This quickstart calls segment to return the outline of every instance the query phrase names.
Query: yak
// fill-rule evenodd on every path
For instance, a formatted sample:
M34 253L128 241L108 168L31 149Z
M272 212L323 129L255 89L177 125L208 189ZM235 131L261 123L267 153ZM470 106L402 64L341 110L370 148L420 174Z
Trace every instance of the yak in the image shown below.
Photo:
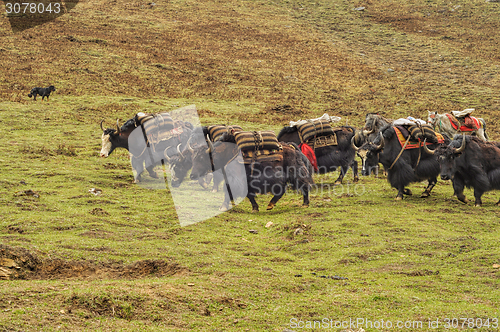
M318 169L318 173L322 174L335 171L340 167L340 172L339 176L335 182L336 185L341 184L344 177L350 167L352 167L354 175L354 182L359 181L358 172L358 165L355 159L356 152L351 145L351 139L355 134L355 128L348 126L343 126L342 130L336 131L337 139L337 145L333 145L316 148L314 152L316 156ZM285 126L280 132L277 137L278 141L289 142L300 144L301 140L296 126L291 127Z
M387 179L391 186L398 190L395 200L401 200L405 195L411 195L411 191L407 187L410 183L428 180L428 185L420 197L428 197L431 191L437 182L437 177L440 173L440 166L438 160L434 155L427 153L423 147L405 150L402 150L402 147L397 137L394 127L389 125L381 129L377 138L373 142L367 141L360 147L356 146L353 138L352 146L361 158L363 168L372 168L381 163L387 171ZM436 148L439 144L434 142L429 148ZM444 134L445 144L450 141Z
M252 212L259 212L259 207L255 199L257 194L272 193L273 197L267 207L268 211L273 208L286 191L287 183L294 189L301 191L303 196L303 206L307 207L309 203L309 195L310 189L314 182L312 178L312 165L295 144L282 143L282 160L258 161L244 164L244 168L226 166L232 162L243 162L242 158L238 158L240 152L232 132L225 133L216 143L209 142L209 148L198 147L193 154L193 166L190 177L194 180L206 174L211 171L222 170L226 172L226 184L231 183L231 188L225 191L225 198L221 210L227 210L232 199L246 196L250 200L252 207ZM242 188L248 188L243 192Z
M193 163L193 159L195 152L200 147L207 148L207 140L210 140L207 126L194 128L186 145L182 151L172 157L168 156L167 150L165 150L165 157L169 164L172 176L171 181L171 185L176 188L180 186L187 174L192 169ZM200 177L198 181L205 190L213 177L213 183L212 192L218 192L220 184L223 180L222 174L219 170L212 174L210 173L204 177Z
M104 129L102 124L104 120L102 120L100 125L103 132L102 137L102 146L100 156L106 158L117 148L125 148L130 152L132 168L136 173L133 181L137 183L141 181L141 173L146 169L152 178L159 178L153 168L165 159L165 154L172 156L179 154L186 144L189 138L193 126L188 122L176 121L177 134L173 135L170 139L157 142L154 146L150 144L144 135L137 114L135 117L128 120L120 127L117 119L116 129L110 128ZM170 148L170 151L165 151Z
M380 130L393 122L393 119L388 119L384 117L377 113L367 113L365 117L365 124L362 130L360 131L359 136L356 140L356 144L361 145L360 142L373 141L378 137ZM377 163L376 166L368 168L366 167L362 167L361 174L364 176L369 176L373 172L376 178L378 176L379 170L379 166ZM363 156L359 156L363 161ZM386 172L384 169L384 175Z
M484 193L491 190L500 189L500 142L486 142L478 137L466 135L455 135L454 139L449 145L433 150L429 149L428 153L433 154L437 157L441 166L441 178L444 180L452 180L454 192L460 202L469 203L463 192L465 187L474 188L475 206L482 206L482 200L481 198ZM495 205L500 206L500 199Z

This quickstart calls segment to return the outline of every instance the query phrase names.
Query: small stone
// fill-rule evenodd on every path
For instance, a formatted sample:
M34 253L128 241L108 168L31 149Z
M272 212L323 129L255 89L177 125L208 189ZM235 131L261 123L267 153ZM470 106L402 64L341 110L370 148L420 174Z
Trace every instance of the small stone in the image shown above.
M258 230L254 230L252 229L248 231L253 234L258 234Z
M187 285L191 287L196 285L193 283L188 283Z
M303 232L302 228L297 228L294 232L295 237L297 235L302 235L303 233Z
M271 227L273 224L273 223L274 222L270 221L264 226L267 228Z
M363 11L367 8L365 7L357 7L353 9L356 11Z
M493 264L493 266L492 267L496 269L500 268L500 264Z
M97 188L92 188L88 190L90 191L89 192L97 196L98 194L99 196L102 192L102 190Z

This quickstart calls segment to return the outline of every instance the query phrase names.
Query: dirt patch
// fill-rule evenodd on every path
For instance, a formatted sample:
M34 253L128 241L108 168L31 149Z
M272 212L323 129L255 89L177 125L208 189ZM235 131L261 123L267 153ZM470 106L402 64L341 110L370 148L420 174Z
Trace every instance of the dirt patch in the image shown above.
M53 259L49 258L41 258L37 255L21 247L12 247L5 245L0 245L0 279L10 280L19 279L41 280L52 279L81 278L101 279L108 278L117 278L134 279L154 276L159 277L171 276L177 273L188 271L175 262L161 260L143 260L127 265L116 263L108 263L85 261L70 261L57 258Z
M439 273L439 271L434 271L425 269L423 270L418 270L410 272L400 272L400 274L404 274L408 276L425 276L438 275Z
M217 303L218 302L233 309L245 309L247 306L247 304L243 303L241 300L228 297L223 297L219 299L218 299Z

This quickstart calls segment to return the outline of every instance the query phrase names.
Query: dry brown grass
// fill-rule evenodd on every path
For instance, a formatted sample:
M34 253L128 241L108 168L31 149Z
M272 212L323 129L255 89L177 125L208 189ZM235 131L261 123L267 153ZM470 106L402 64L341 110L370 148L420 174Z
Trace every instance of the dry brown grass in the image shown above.
M77 96L111 95L239 101L244 100L269 108L284 104L308 111L312 116L327 111L347 116L357 124L361 123L364 113L371 111L424 117L427 109L446 111L475 106L479 114L489 120L500 105L495 93L498 89L499 57L496 52L498 23L485 14L499 10L491 4L469 4L463 1L452 6L444 2L426 3L419 1L403 5L395 2L366 1L367 11L352 14L352 6L346 3L334 8L323 0L304 8L292 1L271 3L263 2L172 1L158 4L152 8L147 1L131 2L117 1L81 1L70 13L44 25L15 34L10 31L7 19L0 20L1 46L0 66L6 68L0 87L0 95L3 99L27 103L26 93L34 86L57 85L57 94Z

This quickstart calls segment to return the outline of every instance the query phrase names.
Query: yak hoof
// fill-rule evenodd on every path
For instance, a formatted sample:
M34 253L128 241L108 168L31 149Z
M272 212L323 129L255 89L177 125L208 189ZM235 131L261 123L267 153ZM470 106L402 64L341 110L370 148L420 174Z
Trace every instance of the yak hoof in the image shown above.
M426 198L430 196L430 193L426 192L423 192L420 197L422 198Z
M303 204L302 207L304 208L308 208L309 206L309 204Z
M255 213L259 212L259 210L254 208L255 209L251 209L253 210L250 212Z
M411 190L406 188L403 193L406 195L412 195L412 191Z
M397 201L401 200L404 198L400 196L398 196L394 199Z
M158 177L157 173L155 172L151 172L153 173L149 173L150 177L157 179Z
M216 189L215 187L214 190L213 188L211 192L213 193L217 193L218 191L217 187Z
M270 210L274 208L275 204L273 203L269 203L267 207L267 210Z
M482 205L478 203L477 204L476 202L475 207L481 207Z
M219 210L220 211L224 212L228 210L228 208L227 207L223 205L223 206L220 207Z
M496 206L500 206L500 201L495 204Z
M343 183L339 180L335 181L334 185L340 185Z
M359 177L355 176L357 177L354 177L353 182L358 182L359 181Z

